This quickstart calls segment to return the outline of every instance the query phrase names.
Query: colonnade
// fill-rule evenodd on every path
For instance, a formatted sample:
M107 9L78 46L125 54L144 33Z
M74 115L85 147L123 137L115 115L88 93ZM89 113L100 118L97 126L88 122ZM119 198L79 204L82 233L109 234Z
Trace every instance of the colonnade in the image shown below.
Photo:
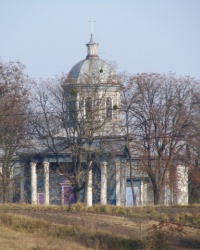
M126 206L126 186L127 174L126 163L119 160L115 161L115 180L116 202L116 206ZM100 203L103 205L107 204L108 197L107 196L107 188L108 172L107 174L108 163L105 161L100 163L101 171L101 182L100 199ZM36 167L37 163L35 162L30 162L31 174L31 204L38 204L37 180L37 171ZM48 206L50 202L49 187L49 169L50 163L44 160L43 165L43 169L44 177L43 175L44 185L44 204ZM93 193L92 186L92 168L88 174L87 200L87 206L92 206L92 191ZM141 180L140 205L144 205L147 196L146 191L146 184ZM23 201L24 193L24 169L22 166L21 171L21 181L20 185L21 189L20 193L21 197L21 201Z
M31 173L31 204L38 204L37 179L37 167L36 169L37 164L36 162L32 162L30 163ZM101 204L107 204L107 162L102 162L101 165ZM44 162L43 162L44 182L44 203L45 205L49 205L49 168L50 163L46 161ZM89 172L88 180L87 197L87 204L88 206L92 206L92 168ZM21 166L20 171L21 175L20 184L20 198L21 202L24 202L24 183L25 185L24 178L24 166Z

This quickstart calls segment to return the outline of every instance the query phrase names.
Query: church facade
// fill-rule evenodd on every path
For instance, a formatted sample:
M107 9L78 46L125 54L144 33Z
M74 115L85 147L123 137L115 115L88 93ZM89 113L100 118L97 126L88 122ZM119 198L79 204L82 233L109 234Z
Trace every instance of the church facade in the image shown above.
M86 195L87 205L91 207L94 203L105 204L110 204L120 206L133 206L133 198L131 184L130 167L127 161L125 151L125 143L121 127L120 107L121 103L120 96L120 85L113 69L111 65L98 57L98 44L95 42L92 34L89 42L87 45L87 58L74 65L70 71L66 80L66 85L63 85L66 96L66 100L72 100L66 103L66 114L67 132L72 134L75 118L78 125L88 127L85 136L93 136L92 147L90 144L90 151L92 148L96 155L95 162L91 162L91 167L88 171L88 182ZM29 155L25 160L21 154L18 167L14 169L14 191L12 200L34 204L40 204L69 205L76 202L76 196L74 192L73 179L72 181L63 169L73 169L73 157L72 152L69 148L62 144L62 137L54 139L60 150L57 155L48 148L40 147L40 142L36 143L38 148L37 153ZM162 200L164 205L175 204L188 204L188 176L187 171L184 166L178 165L176 169L179 177L174 185L179 192L175 194L167 181L163 192ZM153 204L153 189L148 175L135 167L133 176L134 188L135 205L141 206ZM80 193L81 201L83 201L84 193L84 188ZM137 162L137 158L133 158L132 163ZM95 116L92 115L95 109ZM85 145L89 145L89 140L88 141ZM76 110L72 114L72 110ZM67 136L66 133L63 138Z

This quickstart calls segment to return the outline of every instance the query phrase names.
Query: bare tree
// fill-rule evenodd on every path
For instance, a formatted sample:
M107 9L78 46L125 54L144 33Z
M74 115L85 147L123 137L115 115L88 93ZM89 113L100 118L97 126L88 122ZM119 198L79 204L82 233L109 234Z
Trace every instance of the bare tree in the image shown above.
M188 166L189 166L188 170L189 178L189 199L190 203L197 203L199 202L200 192L200 129L199 125L200 119L200 109L199 92L197 91L196 90L193 102L192 124L192 125L190 133L190 137L188 141L187 142L186 153Z
M132 84L130 84L131 77L132 76L126 73L122 73L120 76L121 81L122 85L121 92L122 106L121 104L122 122L123 120L122 133L125 138L125 153L128 166L130 179L131 183L131 187L133 203L133 206L136 205L137 195L139 195L135 192L134 185L134 179L136 175L140 170L137 165L135 161L133 161L133 155L135 150L136 152L136 144L134 148L133 147L133 142L135 139L134 133L135 128L134 123L132 111L135 100L137 96L137 92Z
M195 81L189 77L181 78L177 78L172 74L168 75L150 74L138 74L129 78L129 82L124 86L126 94L126 111L129 116L128 120L131 131L126 133L129 135L129 141L132 140L131 149L134 153L139 155L141 170L147 173L151 181L153 188L154 200L154 204L160 204L162 201L162 193L167 180L167 174L175 172L176 161L183 157L188 138L189 132L191 126L192 102L195 89Z
M12 171L13 173L13 168L17 161L17 157L16 153L22 146L22 142L24 138L26 138L27 133L28 109L29 100L28 87L31 80L23 73L24 67L20 62L13 62L5 63L1 61L0 64L0 159L1 163L0 182L2 194L2 199L3 203L8 202L9 190L9 186L13 178Z
M71 157L71 170L67 169L66 174L73 186L75 194L76 202L80 202L80 191L84 189L84 200L87 205L87 190L89 179L89 173L93 165L97 163L98 159L104 148L104 139L111 130L115 130L112 121L116 119L118 110L113 109L112 103L109 98L117 91L118 86L116 82L112 82L114 78L110 78L110 81L106 85L101 83L101 80L98 75L92 75L92 77L85 74L84 78L87 85L78 84L71 79L65 77L55 81L49 82L45 86L44 90L40 90L37 96L36 101L38 105L37 109L41 115L37 116L34 121L36 135L39 140L42 140L44 146L53 152L59 164L59 155L64 148ZM108 92L112 89L112 95Z
M200 162L199 137L199 133L197 134L196 132L196 136L192 138L191 139L188 146L188 163L189 167L188 171L189 177L189 199L190 203L199 203L200 191Z

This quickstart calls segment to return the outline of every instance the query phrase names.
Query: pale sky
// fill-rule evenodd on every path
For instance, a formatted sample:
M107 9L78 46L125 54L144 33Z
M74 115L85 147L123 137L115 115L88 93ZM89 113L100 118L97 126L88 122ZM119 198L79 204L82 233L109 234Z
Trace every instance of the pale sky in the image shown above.
M99 55L101 59L117 62L119 71L126 71L132 74L144 72L168 73L172 72L179 76L189 75L200 80L200 0L0 0L0 56L3 61L13 61L20 60L26 67L26 71L29 76L36 79L43 78L52 78L56 75L60 76L63 72L67 74L74 64L86 57L87 50L85 44L89 42L91 30L89 20L93 17L96 21L94 25L94 35L95 41L99 43Z

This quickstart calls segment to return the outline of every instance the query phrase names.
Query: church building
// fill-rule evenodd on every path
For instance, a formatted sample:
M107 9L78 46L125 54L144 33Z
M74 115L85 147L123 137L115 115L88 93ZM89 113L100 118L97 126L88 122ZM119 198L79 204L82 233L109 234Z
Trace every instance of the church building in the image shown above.
M20 158L20 165L14 170L15 189L19 190L18 194L13 193L13 201L27 202L32 204L59 205L69 205L76 202L76 196L74 190L75 181L66 174L65 169L68 168L73 173L73 160L72 141L68 138L76 138L76 145L79 138L85 141L84 150L90 157L91 167L88 169L87 190L82 189L80 192L80 202L84 200L84 192L86 191L86 196L87 205L91 206L96 203L103 204L110 204L120 206L133 206L133 200L131 184L130 168L127 159L125 147L125 142L121 126L121 118L120 107L121 103L120 94L120 84L113 68L110 64L99 58L98 51L98 44L94 40L93 33L87 46L87 53L86 58L74 65L69 72L66 80L63 86L66 97L66 125L65 132L55 136L55 141L58 149L57 154L48 148L40 145L40 142L36 142L36 150L29 155L19 154ZM142 206L153 204L153 191L151 182L147 174L135 168L133 177L134 187L135 205ZM180 176L175 185L181 192L175 197L167 182L163 194L162 200L164 205L175 204L188 204L188 177L184 167L177 165L177 172ZM87 167L87 158L82 157L83 169ZM132 160L133 164L137 165L138 156L134 154ZM74 130L74 126L79 126L81 129ZM80 131L84 131L84 135L82 136ZM84 173L81 178L86 178Z

